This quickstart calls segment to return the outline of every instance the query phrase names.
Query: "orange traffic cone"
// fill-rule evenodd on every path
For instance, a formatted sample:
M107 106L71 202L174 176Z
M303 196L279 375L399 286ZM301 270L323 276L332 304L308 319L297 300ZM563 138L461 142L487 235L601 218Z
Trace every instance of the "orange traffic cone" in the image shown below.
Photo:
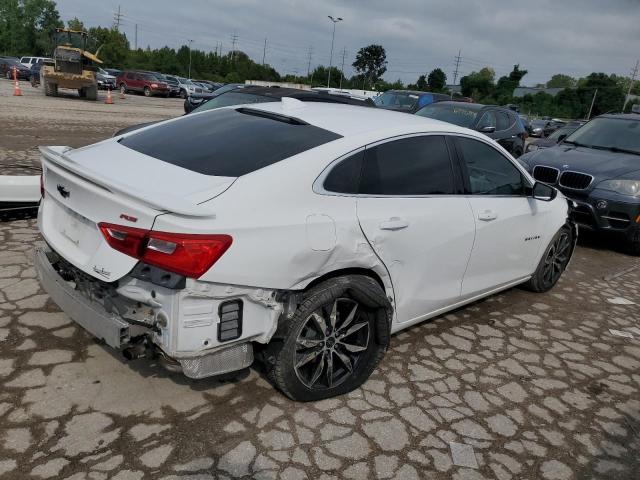
M14 96L22 96L21 90L17 78L17 68L13 66L14 86Z
M113 102L110 88L109 87L107 98L104 103L107 104L113 104Z

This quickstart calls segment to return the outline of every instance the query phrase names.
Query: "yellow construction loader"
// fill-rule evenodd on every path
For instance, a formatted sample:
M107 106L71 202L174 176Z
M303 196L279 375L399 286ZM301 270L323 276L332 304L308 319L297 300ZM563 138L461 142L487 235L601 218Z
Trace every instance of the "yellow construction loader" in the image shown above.
M96 65L103 62L97 58L100 48L94 54L87 50L89 38L86 32L64 29L56 29L54 36L54 47L53 60L46 60L41 68L40 78L46 96L57 96L58 88L77 89L79 96L90 100L97 100L97 92Z

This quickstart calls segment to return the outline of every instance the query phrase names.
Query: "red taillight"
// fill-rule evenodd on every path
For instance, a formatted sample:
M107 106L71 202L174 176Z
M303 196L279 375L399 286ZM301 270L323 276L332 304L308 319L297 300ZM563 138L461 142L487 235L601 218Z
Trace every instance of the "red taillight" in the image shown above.
M44 198L45 194L44 182L43 173L41 173L40 178L40 186L41 198Z
M105 223L100 223L99 227L110 246L115 249L149 264L192 278L197 278L204 274L225 252L232 243L232 236L220 234L209 235L190 234L150 231L142 229Z

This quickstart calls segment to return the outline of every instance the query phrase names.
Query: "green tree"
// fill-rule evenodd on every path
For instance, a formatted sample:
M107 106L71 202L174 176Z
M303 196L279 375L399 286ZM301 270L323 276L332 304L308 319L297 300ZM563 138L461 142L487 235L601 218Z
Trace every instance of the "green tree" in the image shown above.
M83 22L81 21L76 17L68 21L67 25L70 30L80 31L84 31L85 29Z
M118 68L122 68L126 66L129 55L129 43L125 35L114 28L93 27L88 30L89 35L98 46L98 58L103 61L104 65Z
M447 77L443 70L439 68L435 68L429 73L428 78L428 85L430 90L434 92L439 92L444 90L446 86L446 81Z
M503 76L498 80L494 94L495 102L501 105L510 104L513 100L513 90L518 87L522 78L527 74L527 70L520 70L519 65L514 65L513 69L508 76Z
M375 85L386 71L387 67L386 52L383 46L374 44L359 49L354 62L353 66L359 74L363 75L367 85Z
M475 71L466 76L462 77L460 80L461 91L463 96L474 98L476 101L480 101L492 95L495 85L495 71L489 67L485 67L476 73Z
M577 83L576 79L568 75L562 74L554 74L548 82L547 80L546 87L549 88L574 88Z

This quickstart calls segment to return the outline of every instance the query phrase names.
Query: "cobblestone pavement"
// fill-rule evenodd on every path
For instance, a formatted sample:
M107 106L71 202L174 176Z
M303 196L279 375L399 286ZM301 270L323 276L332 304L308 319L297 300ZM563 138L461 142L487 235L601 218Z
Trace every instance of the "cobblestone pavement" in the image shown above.
M640 455L640 260L607 250L597 241L582 242L568 271L553 292L537 295L516 288L393 336L389 351L369 381L361 388L346 396L315 403L293 403L271 387L256 369L240 380L224 383L213 380L194 381L168 373L145 358L127 363L115 352L98 344L60 312L38 285L31 255L39 239L34 219L0 223L0 478L122 479L198 479L242 477L262 479L396 478L401 479L639 479Z

